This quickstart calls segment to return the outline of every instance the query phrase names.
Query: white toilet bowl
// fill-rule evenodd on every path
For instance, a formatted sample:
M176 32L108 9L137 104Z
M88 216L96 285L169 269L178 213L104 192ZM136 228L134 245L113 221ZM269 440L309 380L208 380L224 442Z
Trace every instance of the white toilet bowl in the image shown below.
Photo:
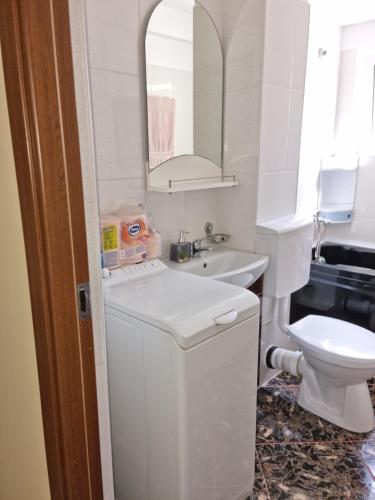
M359 433L371 431L374 427L374 412L366 380L375 375L375 333L348 322L322 316L310 315L293 324L288 326L288 334L301 348L303 356L301 362L300 371L303 376L298 397L298 403L305 409L345 429Z

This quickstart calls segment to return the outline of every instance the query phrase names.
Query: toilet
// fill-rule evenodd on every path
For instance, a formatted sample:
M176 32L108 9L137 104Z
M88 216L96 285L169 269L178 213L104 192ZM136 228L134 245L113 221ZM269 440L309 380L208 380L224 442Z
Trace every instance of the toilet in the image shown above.
M302 377L298 398L299 406L349 431L360 433L371 431L374 427L374 412L366 380L375 375L375 333L353 324L338 319L315 315L310 315L292 324L288 324L290 294L301 288L308 282L313 240L313 220L293 215L265 222L257 226L256 251L270 256L270 264L264 278L264 295L275 299L278 306L278 322L281 330L299 346L300 352L271 346L266 350L265 361L268 367L284 370Z

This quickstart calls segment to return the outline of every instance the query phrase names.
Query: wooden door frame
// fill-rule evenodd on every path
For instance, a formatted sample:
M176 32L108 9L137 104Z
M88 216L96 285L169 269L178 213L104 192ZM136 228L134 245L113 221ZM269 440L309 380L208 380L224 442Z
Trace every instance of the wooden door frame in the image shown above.
M76 284L89 281L81 168L70 36L68 0L0 0L0 36L4 73L25 243L38 369L46 453L52 500L99 500L103 498L92 322L90 318L79 321L76 294Z

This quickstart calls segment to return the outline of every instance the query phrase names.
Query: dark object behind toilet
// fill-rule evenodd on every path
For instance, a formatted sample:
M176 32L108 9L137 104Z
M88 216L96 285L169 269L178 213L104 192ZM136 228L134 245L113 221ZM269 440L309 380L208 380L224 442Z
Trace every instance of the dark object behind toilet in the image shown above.
M317 314L341 319L358 325L375 332L375 250L353 246L330 243L323 243L320 254L325 258L325 263L312 262L309 283L303 288L292 294L290 322L292 323L310 314Z

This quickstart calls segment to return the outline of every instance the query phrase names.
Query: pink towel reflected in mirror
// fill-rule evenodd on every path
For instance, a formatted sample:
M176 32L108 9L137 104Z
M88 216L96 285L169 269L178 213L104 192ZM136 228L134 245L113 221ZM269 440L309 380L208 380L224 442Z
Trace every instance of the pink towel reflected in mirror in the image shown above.
M174 98L153 95L149 95L147 99L148 105L148 127L149 149L149 168L152 169L174 156L175 128L175 114L176 102Z

